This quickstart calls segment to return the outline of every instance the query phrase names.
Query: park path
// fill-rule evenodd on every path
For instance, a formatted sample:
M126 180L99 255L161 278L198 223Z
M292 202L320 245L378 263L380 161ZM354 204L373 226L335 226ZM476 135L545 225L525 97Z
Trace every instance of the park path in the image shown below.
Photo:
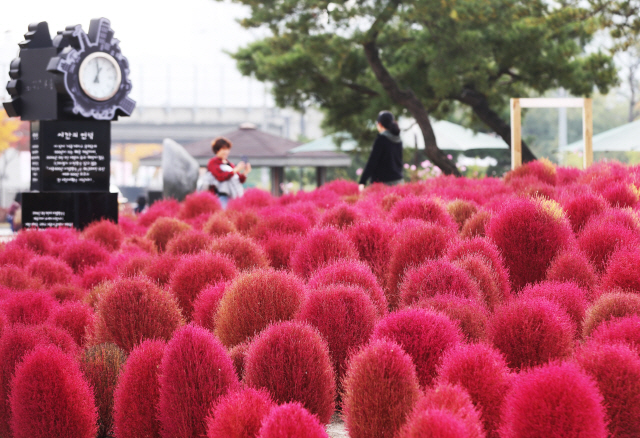
M344 422L338 413L334 413L331 423L327 427L327 433L330 438L349 438L349 435L346 429Z

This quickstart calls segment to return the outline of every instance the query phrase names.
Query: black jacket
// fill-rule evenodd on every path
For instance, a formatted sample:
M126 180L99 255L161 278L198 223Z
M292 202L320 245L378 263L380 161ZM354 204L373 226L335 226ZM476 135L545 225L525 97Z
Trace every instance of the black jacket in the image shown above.
M385 131L383 134L379 134L375 141L369 158L360 179L359 184L365 184L370 177L372 182L387 182L399 180L403 178L403 164L402 143L399 138L389 134Z

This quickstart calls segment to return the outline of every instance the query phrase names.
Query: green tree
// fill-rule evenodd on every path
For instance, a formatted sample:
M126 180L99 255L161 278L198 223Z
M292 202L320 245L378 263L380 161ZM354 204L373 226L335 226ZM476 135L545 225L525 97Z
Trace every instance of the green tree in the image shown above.
M390 109L397 114L413 116L424 135L426 156L447 174L459 174L454 164L437 146L428 116L445 119L460 103L468 111L468 125L480 122L510 143L510 127L507 121L508 97L540 94L561 86L574 95L590 95L595 85L603 93L618 80L611 56L600 52L585 53L584 48L601 26L601 21L593 10L578 7L579 0L565 0L553 3L541 0L333 0L234 0L250 7L251 15L240 23L247 28L267 27L271 35L232 53L242 73L273 83L273 92L278 105L302 108L311 104L319 105L326 112L325 127L333 131L348 130L361 145L372 141L371 122L380 109ZM525 144L522 151L525 162L536 158Z

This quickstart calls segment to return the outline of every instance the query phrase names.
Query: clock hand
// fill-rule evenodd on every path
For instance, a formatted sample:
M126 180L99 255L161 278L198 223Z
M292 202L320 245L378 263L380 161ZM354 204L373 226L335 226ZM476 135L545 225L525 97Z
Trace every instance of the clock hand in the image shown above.
M97 71L96 76L94 80L94 83L99 83L99 74L101 70L101 69L98 65L97 67Z

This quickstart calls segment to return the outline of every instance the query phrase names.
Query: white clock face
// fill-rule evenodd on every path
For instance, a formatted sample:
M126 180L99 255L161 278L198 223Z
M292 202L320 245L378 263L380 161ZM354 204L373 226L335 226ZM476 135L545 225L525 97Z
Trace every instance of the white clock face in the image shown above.
M83 61L80 67L79 74L79 80L82 90L91 98L97 101L104 101L113 97L119 89L121 81L121 72L117 61L109 54L102 52L94 52L87 56Z

